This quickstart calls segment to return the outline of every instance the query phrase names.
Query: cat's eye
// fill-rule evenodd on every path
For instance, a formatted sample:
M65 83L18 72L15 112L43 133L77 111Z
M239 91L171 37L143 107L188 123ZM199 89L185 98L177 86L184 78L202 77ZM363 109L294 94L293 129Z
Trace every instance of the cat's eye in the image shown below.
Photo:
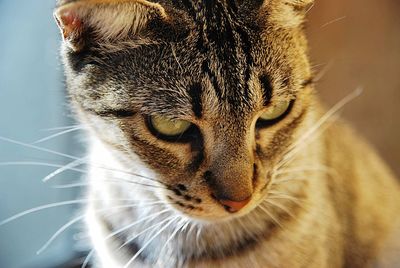
M291 108L293 105L294 101L284 100L286 101L280 101L276 103L261 115L257 123L258 128L259 127L265 127L276 123L282 119L290 112Z
M278 118L284 114L288 109L290 105L290 101L280 101L274 105L267 111L263 113L260 117L261 120L273 120Z
M161 116L155 115L157 116L150 116L149 119L150 129L154 132L156 132L156 136L161 136L159 135L169 138L175 138L180 136L187 132L191 127L193 125L189 122L184 120L177 120L179 119L174 120Z

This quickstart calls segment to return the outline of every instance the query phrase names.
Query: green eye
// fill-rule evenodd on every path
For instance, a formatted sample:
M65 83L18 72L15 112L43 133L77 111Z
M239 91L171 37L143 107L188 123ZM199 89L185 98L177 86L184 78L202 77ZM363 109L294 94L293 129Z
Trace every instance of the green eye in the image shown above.
M285 114L288 110L290 106L291 102L289 101L281 101L277 103L272 107L270 107L268 111L264 112L260 117L261 121L262 120L268 121L277 119Z
M151 127L158 133L164 135L168 137L173 137L181 135L190 129L189 128L193 125L189 122L184 120L171 120L162 116L151 116L150 119Z

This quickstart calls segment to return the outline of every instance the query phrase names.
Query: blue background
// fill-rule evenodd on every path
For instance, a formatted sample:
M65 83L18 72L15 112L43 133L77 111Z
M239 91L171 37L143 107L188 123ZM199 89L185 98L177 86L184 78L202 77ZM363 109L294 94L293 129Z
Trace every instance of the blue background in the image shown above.
M55 0L0 0L0 136L28 143L58 132L46 129L74 124L67 109L63 80L62 67L59 61L59 33L52 16ZM0 268L37 268L56 267L74 256L77 250L73 237L80 231L76 228L71 228L61 236L42 255L36 255L36 251L64 224L75 215L77 206L65 206L34 213L0 227ZM68 171L58 176L50 183L45 184L41 180L57 168L21 165L15 166L0 166L0 221L22 211L38 206L64 200L72 200L78 198L77 190L63 189L53 189L54 185L69 183L78 179L82 175ZM67 163L71 160L0 140L0 163L15 161L43 162L62 165ZM69 134L37 145L70 154L77 154L77 145L73 145L72 139L75 134Z

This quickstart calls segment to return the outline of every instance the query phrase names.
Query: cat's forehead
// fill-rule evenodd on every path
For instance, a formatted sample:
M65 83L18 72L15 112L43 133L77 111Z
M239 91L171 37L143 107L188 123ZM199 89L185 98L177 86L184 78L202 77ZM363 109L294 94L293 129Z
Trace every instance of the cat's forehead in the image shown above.
M190 18L186 20L186 26L190 28L186 36L173 42L162 42L152 45L143 46L116 53L107 54L106 59L112 63L105 66L110 69L109 76L119 76L112 81L127 83L135 95L149 98L144 104L152 107L150 109L166 112L172 108L183 111L185 106L196 105L194 102L204 99L203 106L217 106L241 113L251 110L256 101L252 81L258 75L260 36L256 34L256 25L252 28L245 23L235 17L237 10L233 10L231 6L222 4L215 6L200 2L196 5L186 2L184 9ZM270 91L267 95L272 95Z
M86 85L105 101L100 104L106 106L109 99L118 104L131 105L147 113L160 113L173 116L186 116L194 113L201 107L231 116L242 116L253 111L261 102L268 103L272 96L290 93L289 89L294 87L292 71L296 58L285 55L290 49L282 50L280 46L274 46L273 43L284 43L283 34L268 33L266 25L260 22L260 14L259 9L232 1L199 1L183 0L165 3L166 13L175 18L172 24L174 29L150 23L144 34L153 39L149 42L134 40L125 47L123 42L115 44L116 50L101 44L82 57L78 54L69 58L71 67L78 73L84 73L88 77ZM268 34L273 35L276 39L267 39ZM84 65L89 67L81 70Z

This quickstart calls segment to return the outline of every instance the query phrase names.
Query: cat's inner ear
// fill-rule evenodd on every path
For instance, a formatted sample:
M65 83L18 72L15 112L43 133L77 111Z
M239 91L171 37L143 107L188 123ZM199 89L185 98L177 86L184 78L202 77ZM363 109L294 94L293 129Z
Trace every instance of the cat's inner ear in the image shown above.
M55 10L54 15L60 29L64 40L69 47L75 51L82 50L88 41L88 38L92 38L99 42L123 40L138 35L146 26L150 20L157 18L163 20L168 20L168 17L163 7L159 4L143 0L78 0L62 5Z

